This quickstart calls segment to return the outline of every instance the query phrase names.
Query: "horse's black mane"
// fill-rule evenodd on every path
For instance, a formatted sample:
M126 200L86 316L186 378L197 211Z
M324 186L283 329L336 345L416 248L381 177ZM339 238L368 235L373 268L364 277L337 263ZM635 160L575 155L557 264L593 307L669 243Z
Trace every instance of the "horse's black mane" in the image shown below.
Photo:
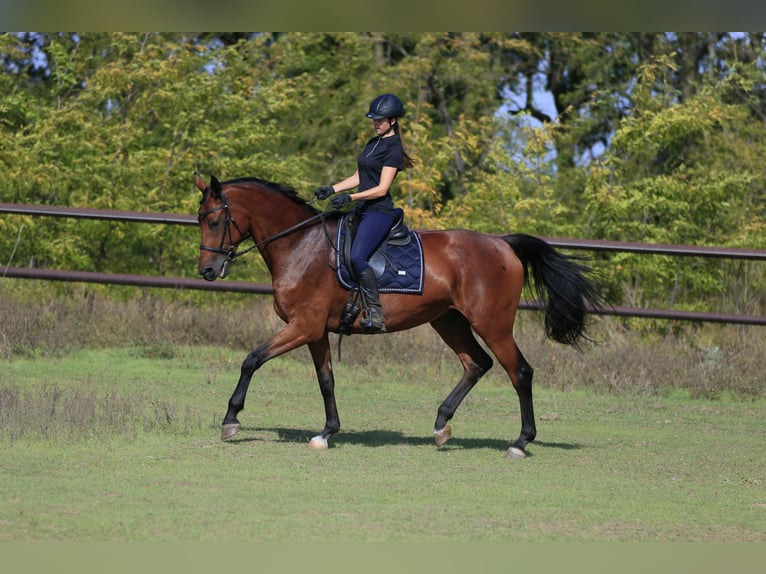
M309 205L307 201L298 194L294 188L267 180L255 177L240 177L222 182L222 185L233 184L240 184L244 183L249 184L257 184L268 188L285 196L298 204L315 213L319 213L313 206Z

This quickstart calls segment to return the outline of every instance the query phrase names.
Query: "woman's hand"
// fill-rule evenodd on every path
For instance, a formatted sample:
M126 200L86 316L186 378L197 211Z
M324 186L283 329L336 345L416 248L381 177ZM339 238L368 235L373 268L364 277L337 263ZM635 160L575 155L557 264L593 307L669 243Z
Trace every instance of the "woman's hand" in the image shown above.
M331 201L333 208L338 209L342 208L343 206L352 201L350 194L345 193L339 194L334 196Z
M314 193L318 200L324 200L334 194L334 188L331 186L323 186L316 189Z

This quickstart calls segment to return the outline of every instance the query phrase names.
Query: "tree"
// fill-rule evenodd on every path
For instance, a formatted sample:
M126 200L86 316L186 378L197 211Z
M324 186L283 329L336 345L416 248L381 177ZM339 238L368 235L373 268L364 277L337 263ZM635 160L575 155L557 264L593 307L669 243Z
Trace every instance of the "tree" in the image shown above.
M763 223L762 181L764 138L762 129L754 131L751 122L753 112L760 104L752 96L757 79L748 73L734 72L722 81L707 82L694 96L681 97L671 78L678 76L678 66L672 58L664 56L641 68L638 83L632 95L633 112L619 126L601 162L591 170L585 195L593 236L619 240L704 245L735 245L764 246ZM625 296L633 305L659 301L667 305L709 305L726 289L721 267L715 262L690 259L635 257L625 255L614 258L609 269L614 285L621 285Z
M0 172L4 185L3 200L122 209L195 213L199 198L191 177L194 169L223 178L253 175L294 187L308 199L315 188L353 172L358 151L371 133L364 111L377 94L394 91L404 100L403 141L419 162L397 178L393 193L414 227L466 227L496 233L520 231L546 235L752 246L762 246L764 226L762 177L766 86L763 81L764 34L403 33L63 34L0 34L0 90ZM30 219L0 216L0 256L33 265L88 270L183 275L196 273L196 230L100 222ZM617 259L610 285L616 301L624 295L638 302L709 303L727 287L721 271L695 263L660 263ZM265 268L250 263L240 274L246 279L265 280ZM542 92L549 94L553 106L542 106Z

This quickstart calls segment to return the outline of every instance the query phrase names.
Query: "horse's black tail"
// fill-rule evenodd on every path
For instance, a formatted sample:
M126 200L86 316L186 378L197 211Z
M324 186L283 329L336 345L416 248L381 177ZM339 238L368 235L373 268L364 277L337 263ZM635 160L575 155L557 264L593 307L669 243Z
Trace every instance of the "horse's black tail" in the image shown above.
M525 283L532 286L537 300L544 306L546 337L563 344L577 346L580 339L585 337L586 317L589 305L595 308L602 307L601 300L591 280L593 273L588 266L578 262L578 258L562 254L545 241L539 238L524 234L514 234L503 237L524 265ZM530 269L533 282L530 282Z

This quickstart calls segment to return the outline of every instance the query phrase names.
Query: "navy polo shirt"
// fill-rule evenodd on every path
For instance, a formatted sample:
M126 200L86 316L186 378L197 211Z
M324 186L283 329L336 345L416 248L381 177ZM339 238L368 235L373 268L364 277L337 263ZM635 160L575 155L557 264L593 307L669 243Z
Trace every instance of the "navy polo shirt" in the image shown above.
M403 152L400 137L396 134L387 138L376 137L369 140L358 159L358 170L360 182L358 191L364 191L380 184L380 178L383 167L395 167L399 171L403 169ZM357 201L356 209L360 211L367 210L388 212L392 214L394 209L389 190L385 196L375 199Z

